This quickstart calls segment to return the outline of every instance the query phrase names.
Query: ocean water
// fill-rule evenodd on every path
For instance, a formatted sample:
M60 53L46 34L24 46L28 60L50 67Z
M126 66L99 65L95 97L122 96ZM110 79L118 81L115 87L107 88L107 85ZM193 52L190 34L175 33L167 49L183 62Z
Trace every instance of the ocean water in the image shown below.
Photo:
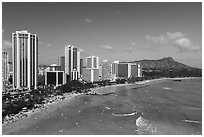
M102 96L96 95L84 95L76 97L71 103L60 107L54 112L47 115L48 116L37 123L18 132L15 134L38 134L42 135L57 134L68 134L70 135L75 134L79 135L83 134L92 135L153 135L186 135L197 134L202 135L202 78L197 78L195 79L185 79L180 82L171 80L162 80L148 84L148 86L141 88L137 88L138 86L115 87L116 93Z

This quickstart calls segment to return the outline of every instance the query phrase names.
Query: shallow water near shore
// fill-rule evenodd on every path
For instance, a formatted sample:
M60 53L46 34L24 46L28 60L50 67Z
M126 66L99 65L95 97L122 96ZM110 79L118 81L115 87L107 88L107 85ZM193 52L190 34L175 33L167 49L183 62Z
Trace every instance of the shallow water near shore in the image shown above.
M150 86L139 88L131 86L115 87L112 90L116 91L112 94L104 95L82 95L77 97L68 104L58 107L54 112L47 114L47 116L36 123L20 131L16 131L14 134L24 134L28 135L33 134L47 135L52 134L74 134L81 135L79 134L100 135L115 135L119 134L124 135L147 134L152 134L175 135L180 134L184 135L197 134L202 135L202 78L197 78L195 79L184 79L180 82L171 80L162 80L156 83L146 83Z

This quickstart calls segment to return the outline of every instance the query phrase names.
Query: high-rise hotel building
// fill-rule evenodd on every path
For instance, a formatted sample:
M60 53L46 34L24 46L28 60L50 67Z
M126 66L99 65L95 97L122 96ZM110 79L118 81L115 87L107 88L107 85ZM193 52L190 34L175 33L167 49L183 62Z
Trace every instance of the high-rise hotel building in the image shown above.
M22 88L26 87L30 89L35 89L37 88L37 84L38 66L38 38L36 34L32 34L30 33L26 30L21 30L23 31L17 31L14 33L12 33L12 52L13 72L13 88L16 89Z
M101 79L104 80L111 80L112 79L111 72L112 71L111 68L111 63L107 60L103 60L101 67L102 66L101 70L102 68L101 72L102 74L101 75Z
M118 77L128 78L131 77L142 77L142 68L140 64L141 63L127 63L123 62L125 63L120 62L118 65Z
M67 45L65 48L65 73L67 77L66 78L67 81L72 80L77 80L80 76L80 53L78 49L76 49L78 48L71 45Z
M86 58L86 68L83 69L83 74L82 76L84 80L91 82L98 81L99 79L99 57L94 56L90 56Z
M118 67L119 61L114 61L111 65L111 69L112 79L115 80L116 80L116 79L118 76Z
M3 83L7 81L8 81L9 77L9 69L8 56L8 52L2 51L2 81Z
M65 71L65 56L59 56L58 59L58 66L60 66L61 71Z
M83 59L80 59L80 76L82 76L83 72Z
M86 58L86 68L99 69L99 57L94 56L90 56Z

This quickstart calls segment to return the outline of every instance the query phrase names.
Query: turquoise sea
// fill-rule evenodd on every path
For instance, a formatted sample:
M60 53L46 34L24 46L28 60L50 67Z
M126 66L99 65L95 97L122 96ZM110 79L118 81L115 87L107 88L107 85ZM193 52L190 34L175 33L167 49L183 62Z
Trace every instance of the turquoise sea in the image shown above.
M75 134L82 135L80 134L97 135L125 135L150 134L175 135L182 134L180 135L202 134L202 78L196 78L194 79L182 79L181 81L163 80L147 83L147 87L138 88L134 86L115 87L115 93L101 96L97 95L84 95L76 97L73 101L66 105L59 108L54 112L48 115L48 116L37 123L18 132L16 134L64 134Z

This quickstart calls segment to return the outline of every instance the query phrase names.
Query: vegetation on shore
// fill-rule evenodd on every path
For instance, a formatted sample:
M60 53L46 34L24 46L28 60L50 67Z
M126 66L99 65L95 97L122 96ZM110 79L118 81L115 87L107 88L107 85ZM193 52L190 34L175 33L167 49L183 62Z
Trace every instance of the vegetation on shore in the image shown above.
M8 115L16 114L20 112L24 108L26 107L28 109L37 108L39 105L44 104L45 104L45 100L49 98L50 97L62 95L65 93L70 93L74 91L77 92L82 92L88 91L86 90L92 88L95 86L91 83L88 83L84 84L78 81L71 81L70 83L60 86L56 88L55 87L51 85L47 86L38 87L38 89L30 91L29 92L25 91L16 90L12 92L9 92L3 95L2 98L2 118L4 118Z

